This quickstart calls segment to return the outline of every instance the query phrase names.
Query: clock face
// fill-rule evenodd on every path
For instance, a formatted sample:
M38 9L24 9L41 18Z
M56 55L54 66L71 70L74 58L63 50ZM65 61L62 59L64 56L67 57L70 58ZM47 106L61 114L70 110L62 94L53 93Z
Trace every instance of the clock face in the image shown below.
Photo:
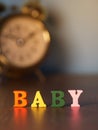
M0 44L1 50L3 54L8 59L9 63L13 65L14 66L22 68L28 67L36 65L40 61L42 60L48 48L50 39L49 33L45 28L43 23L38 20L33 19L31 16L23 15L15 15L17 16L12 16L12 17L7 19L3 24L2 29L1 27L0 40Z

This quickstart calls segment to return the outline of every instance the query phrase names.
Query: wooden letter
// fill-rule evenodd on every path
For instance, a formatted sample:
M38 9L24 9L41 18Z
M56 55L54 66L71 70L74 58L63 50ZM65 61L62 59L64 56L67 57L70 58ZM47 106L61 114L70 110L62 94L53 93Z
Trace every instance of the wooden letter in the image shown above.
M27 98L27 93L24 91L13 91L14 95L14 107L25 107L27 105L27 101L26 96Z
M68 91L70 94L72 98L73 102L71 105L71 107L80 107L79 102L78 104L78 100L80 96L83 91L84 90L68 90Z
M54 91L50 92L52 93L52 105L50 106L55 107L63 107L65 105L64 96L64 92L62 91Z
M34 108L39 107L46 107L46 105L43 100L42 95L41 97L40 91L37 91L33 102L31 105L31 107L36 107Z

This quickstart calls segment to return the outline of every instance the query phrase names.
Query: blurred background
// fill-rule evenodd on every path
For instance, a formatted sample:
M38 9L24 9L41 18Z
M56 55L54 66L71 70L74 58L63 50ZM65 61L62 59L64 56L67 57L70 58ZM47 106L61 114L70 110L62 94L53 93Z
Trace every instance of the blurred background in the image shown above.
M41 69L46 72L58 72L72 74L97 74L98 72L98 0L47 0L41 0L42 5L46 8L46 10L49 15L48 22L48 27L52 37L51 44L48 54L45 60L41 65ZM8 7L14 4L19 5L17 6L21 8L21 6L26 2L29 0L0 0L0 2L6 3L7 7Z

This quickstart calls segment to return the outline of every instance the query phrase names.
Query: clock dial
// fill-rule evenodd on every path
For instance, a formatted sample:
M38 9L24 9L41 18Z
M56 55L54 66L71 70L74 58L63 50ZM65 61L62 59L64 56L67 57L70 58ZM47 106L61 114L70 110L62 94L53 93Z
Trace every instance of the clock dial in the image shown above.
M20 68L33 66L35 65L40 61L41 61L45 54L47 50L49 45L50 37L48 32L45 28L43 23L38 20L33 19L31 16L23 15L18 15L10 18L4 22L2 28L1 27L0 40L0 44L2 53L3 53L11 64L17 67L22 67Z

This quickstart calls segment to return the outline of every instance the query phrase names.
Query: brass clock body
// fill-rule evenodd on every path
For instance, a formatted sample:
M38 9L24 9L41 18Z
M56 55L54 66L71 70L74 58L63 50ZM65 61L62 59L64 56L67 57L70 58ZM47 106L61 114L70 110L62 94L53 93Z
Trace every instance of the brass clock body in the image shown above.
M32 18L32 16L24 14L18 14L9 17L4 20L0 31L0 46L2 54L4 55L9 63L10 64L18 68L27 68L33 66L34 66L40 62L44 57L46 53L49 46L50 37L49 33L45 27L45 25L40 21L36 19Z
M43 9L38 3L34 2L36 3L31 3L24 6L21 13L14 13L2 19L0 25L0 73L2 73L8 75L20 75L27 71L30 72L35 69L44 58L46 54L49 47L50 41L50 35L44 24L45 16L43 12Z

